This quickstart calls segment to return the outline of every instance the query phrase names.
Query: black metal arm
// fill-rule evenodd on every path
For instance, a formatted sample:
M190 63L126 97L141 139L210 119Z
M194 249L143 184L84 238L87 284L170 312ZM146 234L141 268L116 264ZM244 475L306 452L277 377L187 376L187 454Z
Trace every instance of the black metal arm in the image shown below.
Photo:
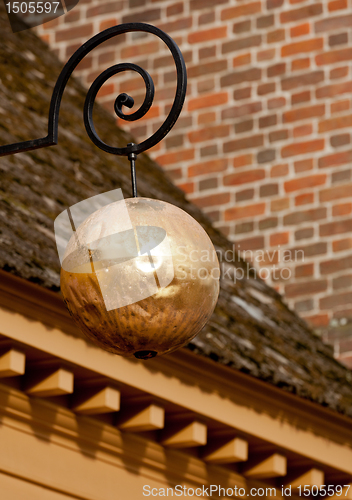
M144 80L146 87L146 95L143 103L139 109L131 114L125 115L122 110L123 105L132 109L134 102L133 98L124 93L119 95L115 102L115 113L122 119L129 121L134 121L143 117L148 111L153 103L154 93L154 86L153 81L148 72L135 64L123 63L112 66L99 75L88 90L84 107L84 123L88 134L93 143L101 149L111 154L127 156L131 163L131 169L133 189L133 196L137 196L135 168L135 161L138 154L151 148L163 139L175 124L181 111L185 99L187 84L187 76L185 63L181 52L171 37L157 27L142 23L128 23L109 28L93 37L82 45L71 57L62 70L57 80L51 99L48 122L48 133L47 137L6 145L0 147L0 156L4 156L51 146L58 144L58 127L60 107L64 90L71 75L81 60L97 46L114 36L129 32L140 31L156 35L167 45L175 61L177 76L177 83L174 103L165 121L153 135L139 144L130 143L124 148L111 147L102 141L96 133L93 121L93 107L98 92L102 86L109 78L122 71L131 70L140 74Z

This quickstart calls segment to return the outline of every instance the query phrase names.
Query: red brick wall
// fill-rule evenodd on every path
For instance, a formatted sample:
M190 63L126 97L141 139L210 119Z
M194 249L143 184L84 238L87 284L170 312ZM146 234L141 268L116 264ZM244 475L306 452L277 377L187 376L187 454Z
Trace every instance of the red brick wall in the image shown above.
M114 24L133 21L147 22L160 27L174 38L183 52L188 67L189 89L184 110L174 130L151 154L195 203L204 209L215 223L240 249L265 254L261 265L276 273L270 279L291 305L315 327L324 329L329 323L336 327L352 318L352 183L351 171L352 151L350 128L352 124L351 96L352 84L352 0L105 0L81 0L78 6L67 15L39 28L39 32L64 61L88 37ZM143 139L160 125L173 100L175 79L173 63L166 48L151 35L129 34L106 44L84 60L77 73L88 86L102 70L117 62L135 62L151 72L156 88L155 104L145 119L129 126L139 140ZM141 78L132 73L125 73L108 81L101 92L101 101L110 111L116 96L122 91L130 93L139 104L145 95ZM336 353L341 355L340 336L330 330L324 330L325 339L335 341ZM345 361L352 361L352 345L343 347ZM292 262L284 262L284 249L290 250ZM351 330L343 326L348 341ZM295 250L303 250L292 259Z

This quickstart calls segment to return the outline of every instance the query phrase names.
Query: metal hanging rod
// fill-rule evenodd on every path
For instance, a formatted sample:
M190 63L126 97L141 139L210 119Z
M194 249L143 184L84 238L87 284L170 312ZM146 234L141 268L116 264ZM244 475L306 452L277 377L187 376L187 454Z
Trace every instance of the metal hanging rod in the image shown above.
M71 57L65 65L58 78L51 99L48 121L48 133L46 137L0 146L0 156L4 156L51 146L58 144L58 129L61 100L68 80L80 61L95 48L109 39L121 34L139 31L153 34L160 38L168 47L173 57L176 66L177 82L174 104L164 122L154 134L139 144L130 143L124 148L112 147L102 141L96 132L93 121L93 108L96 97L100 89L107 80L118 73L129 70L139 73L145 82L146 92L144 101L138 110L128 115L124 114L122 110L123 106L132 108L134 104L133 98L127 94L123 93L116 98L114 108L116 115L120 118L127 121L134 121L144 117L152 105L154 97L154 83L148 72L139 66L131 63L122 63L112 66L100 74L92 84L87 93L83 111L85 128L90 138L95 145L104 151L114 155L127 156L131 164L131 174L133 197L137 196L135 163L137 155L151 148L163 139L169 132L177 120L182 109L185 98L187 86L187 76L185 63L181 52L172 38L157 27L143 23L126 23L109 28L91 38L80 47Z

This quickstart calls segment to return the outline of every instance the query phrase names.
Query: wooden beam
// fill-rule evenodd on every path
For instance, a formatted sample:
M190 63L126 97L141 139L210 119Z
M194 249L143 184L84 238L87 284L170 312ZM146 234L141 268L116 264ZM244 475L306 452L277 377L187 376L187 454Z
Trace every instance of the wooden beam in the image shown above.
M306 485L311 486L315 485L319 487L324 484L324 472L316 468L312 468L304 473L297 476L291 479L288 484L292 485L293 488Z
M47 375L27 387L26 392L31 395L35 396L44 397L55 396L73 393L73 389L74 377L73 373L63 368L59 368L54 372L49 375Z
M121 429L136 432L148 431L160 429L164 428L164 419L165 413L163 408L154 404L150 404L150 405L143 409L138 411L127 418L123 418L122 422L117 425Z
M274 454L258 462L254 465L249 465L244 471L244 475L248 477L255 478L271 478L285 476L287 473L287 461L286 457L275 452Z
M116 389L112 387L108 386L89 395L85 395L87 396L83 398L82 397L80 402L72 406L73 411L78 413L90 415L114 412L120 410L120 392Z
M194 421L173 433L168 435L168 437L163 439L162 442L163 445L175 448L182 448L189 447L202 446L206 444L207 440L207 427L202 422Z
M10 377L23 375L25 372L25 353L13 348L1 355L0 360L0 378L6 377Z
M222 464L239 462L248 460L248 445L247 441L236 437L219 447L215 449L212 446L212 452L208 448L203 455L203 458L206 462Z

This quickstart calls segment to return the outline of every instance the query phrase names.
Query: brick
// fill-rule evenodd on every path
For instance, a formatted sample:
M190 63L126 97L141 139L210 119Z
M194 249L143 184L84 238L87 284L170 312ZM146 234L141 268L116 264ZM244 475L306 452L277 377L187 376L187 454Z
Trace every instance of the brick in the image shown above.
M143 22L147 22L159 20L161 17L161 9L159 8L155 8L153 9L149 9L143 10ZM136 20L136 14L129 14L122 17L122 22L124 23L128 23L135 22ZM109 4L111 9L111 1Z
M177 31L181 31L189 29L192 27L193 20L192 16L188 16L190 17L181 18L171 21L164 23L158 23L158 27L164 31L169 34L172 32Z
M303 102L307 102L310 101L311 97L311 93L308 89L308 91L303 91L292 95L291 99L291 103L292 105L299 104Z
M164 154L159 156L155 158L157 162L158 162L162 165L167 165L175 163L179 163L183 161L192 160L194 157L194 149L185 149L183 150Z
M189 65L187 69L188 75L191 78L207 75L213 75L226 70L227 68L227 60L218 60L210 62L194 65L193 66ZM175 79L174 72L173 75L173 79Z
M218 179L216 178L208 178L210 179L205 179L200 181L199 184L199 190L201 191L205 190L214 189L218 188Z
M209 8L213 8L214 6L214 1L212 0L191 0L190 3L190 8L192 11L195 10L199 10ZM228 3L228 0L217 0L217 5L224 4Z
M281 41L285 40L285 30L283 29L278 29L267 33L267 43L277 43Z
M246 20L234 24L233 27L233 33L238 34L245 32L250 31L251 27L251 22L250 20Z
M239 100L246 99L251 97L251 87L247 87L247 88L238 89L234 90L234 98L235 100Z
M349 68L348 66L344 66L344 67L335 68L330 71L330 79L339 79L347 76L349 72Z
M212 123L216 121L216 113L214 112L206 112L204 113L200 113L198 116L197 124L207 124Z
M311 118L324 116L325 112L325 103L320 105L316 105L298 108L283 113L283 122L292 122L306 119Z
M192 32L188 35L188 43L193 44L197 43L201 43L213 40L215 40L227 37L227 26L222 26L215 28Z
M304 23L293 27L290 29L290 33L291 37L297 37L306 35L310 33L310 23Z
M259 226L259 230L262 230L269 229L277 227L278 223L278 218L276 217L270 217L259 221L258 228Z
M344 293L336 294L322 298L319 302L319 305L321 309L330 309L344 305L348 305L351 303L352 299L352 292L348 292Z
M300 59L293 60L292 63L292 71L299 71L305 69L310 68L310 58L298 58Z
M303 205L310 204L314 203L314 193L304 193L306 194L302 194L295 197L295 206L299 206Z
M208 141L217 138L228 137L230 134L230 126L225 124L222 125L208 126L204 128L190 132L189 131L188 136L190 143L194 143Z
M178 15L182 14L184 10L184 6L182 2L179 2L168 6L166 10L166 13L167 17L172 17L170 16Z
M311 135L313 132L313 128L312 124L308 124L304 125L298 126L293 129L293 136L294 138L299 137L303 137L309 135Z
M312 238L314 235L314 230L311 226L310 228L298 229L300 230L295 231L294 236L295 234L295 240L299 241L299 240Z
M346 49L341 49L333 51L326 52L318 55L315 57L315 61L318 66L330 64L334 64L343 61L351 60L352 58L352 48L344 48Z
M247 190L242 190L236 193L236 202L245 201L249 200L254 198L254 189L245 189ZM248 224L247 222L246 224Z
M88 23L90 24L86 24L79 26L71 27L55 31L55 42L67 42L71 40L90 37L93 33L93 23Z
M243 154L245 155L241 155L233 159L233 167L236 168L242 167L244 166L251 165L253 162L253 155L251 154Z
M192 165L188 168L188 177L193 177L201 175L207 175L211 173L224 172L227 168L227 160L225 159L210 160L212 161L203 162Z
M266 203L258 203L256 204L241 206L233 207L229 209L225 210L224 216L226 221L242 219L259 215L263 215L265 213L265 209Z
M199 54L199 58L200 60L208 58L212 58L216 56L216 47L214 46L212 47L206 47L200 48L198 54Z
M228 193L216 193L218 194L209 195L202 197L192 198L192 202L196 204L198 207L202 208L221 205L224 205L230 202L230 194Z
M318 33L328 31L336 31L344 28L348 28L352 27L352 15L345 15L341 16L329 17L315 23L315 32Z
M311 221L315 221L320 220L326 218L327 213L327 209L324 207L317 208L303 211L297 211L293 213L286 215L283 220L284 225L294 225Z
M317 315L305 316L305 320L314 327L324 327L328 326L329 322L329 315L327 314L315 314Z
M240 5L236 6L232 6L228 8L223 9L221 13L221 20L224 21L238 17L243 16L252 16L257 13L261 13L261 3L259 0L254 2L247 3ZM212 6L214 8L214 2Z
M345 239L334 241L333 242L333 250L334 252L338 252L352 249L352 238L343 238Z
M261 180L265 178L265 169L257 169L255 170L248 170L238 173L234 173L224 176L223 182L225 186L234 185L239 185L247 183L256 182Z
M268 66L267 73L268 78L274 77L277 76L284 74L286 71L286 63L278 63L274 65L269 67Z
M246 223L236 224L235 229L235 234L241 234L251 232L254 230L254 223L252 222L244 222Z
M244 133L252 130L254 126L254 122L253 119L249 119L251 120L246 120L239 123L235 124L235 132L239 134L240 133Z
M250 102L252 103L244 104L245 105L231 107L222 111L221 118L222 116L222 120L229 119L238 118L244 116L246 116L260 112L262 109L262 103L260 102Z
M325 120L319 122L319 126L318 129L319 133L322 133L342 128L351 127L352 125L352 113L351 115L347 115L333 118Z
M208 107L218 106L219 105L228 103L228 96L227 92L219 92L217 93L209 94L204 96L191 99L188 102L188 110L191 111Z
M178 184L178 187L184 191L184 193L189 194L193 193L195 191L195 187L193 182L188 182L186 183Z
M235 85L246 82L255 81L260 80L262 72L260 68L251 68L246 70L230 73L225 76L223 76L220 80L221 87L227 87Z
M212 156L214 156L218 154L218 148L216 144L214 144L212 145L201 148L200 147L200 151L201 157Z
M284 1L285 0L267 0L266 5L268 10L269 10L281 7L283 5Z
M272 144L272 142L276 142L286 140L289 136L288 130L284 130L286 129L282 130L277 130L269 133L269 140Z
M270 246L275 246L284 245L289 243L289 232L286 232L282 233L275 233L270 235Z
M257 61L262 62L260 61L265 61L274 59L276 54L276 50L274 49L267 49L257 52Z
M339 147L344 146L350 143L351 141L350 134L339 134L341 135L336 135L331 137L330 139L330 143L332 147Z
M320 70L316 71L291 77L286 78L281 81L282 90L286 91L287 90L291 90L303 86L312 85L316 85L324 80L324 72Z
M303 258L303 262L306 257L314 257L318 255L323 255L327 253L327 243L325 242L318 242L320 243L315 243L303 246L302 245L298 247L291 249L291 252L295 254L296 256L301 255Z
M345 44L348 42L348 34L346 33L340 33L338 34L329 36L329 46L333 46Z
M260 186L260 190L259 191L260 197L268 197L272 196L277 195L279 191L279 187L278 184L270 183L272 184L265 184Z
M296 22L294 21L305 20L310 17L318 16L318 15L322 14L323 10L321 3L317 3L309 5L304 7L288 11L281 12L280 19L281 23Z
M302 160L294 162L294 167L295 173L298 173L313 169L313 160L311 159L305 159L307 160Z
M274 25L274 16L273 14L269 14L269 15L262 16L258 18L257 17L256 25L257 29L260 29L267 28Z
M294 309L298 314L310 311L314 309L314 303L312 299L306 299L308 300L303 300L295 302L294 305Z
M341 276L332 280L333 289L339 290L338 289L351 287L352 285L352 275L347 275L349 276Z
M338 10L345 9L348 7L347 2L347 0L333 0L328 3L328 8L329 12L332 12Z
M319 232L320 236L331 236L333 235L347 233L352 231L352 219L348 219L348 220L339 221L327 223L320 226Z
M307 281L303 283L297 283L289 284L285 286L285 296L288 298L293 298L293 297L315 294L323 292L327 290L327 284L328 286L327 280L310 280L312 281Z
M252 54L248 53L233 58L232 62L232 66L235 67L237 67L243 65L250 64L251 60L251 55Z
M350 255L346 257L340 257L336 259L332 259L320 263L320 272L322 275L331 274L346 270L346 269L350 269L352 266L352 256Z
M205 24L214 23L215 19L215 12L205 12L199 16L198 23L200 26Z
M342 216L351 214L352 210L352 203L343 203L341 204L340 204L333 206L332 210L332 214L334 217L337 216Z
M206 80L202 80L197 83L197 90L198 94L207 93L214 91L215 87L215 78L210 78Z
M281 153L282 158L284 158L314 152L323 150L325 143L324 139L317 139L311 141L296 143L286 146L282 148Z
M267 163L275 160L276 154L276 150L274 149L269 149L265 150L258 152L257 157L257 161L259 164L263 163Z
M272 212L280 212L289 208L290 204L290 200L287 198L280 198L282 199L278 199L271 201L270 208Z
M286 99L283 97L280 97L278 98L269 99L268 102L268 109L276 109L282 107L286 105Z
M271 168L270 177L274 178L277 177L283 177L289 174L289 168L287 164L279 164L281 165L276 165Z
M258 250L264 248L264 237L262 236L257 236L253 237L235 241L236 242L236 248L240 248L243 250Z
M346 171L341 171L332 173L331 180L332 184L334 184L340 182L350 181L352 176L351 174L352 174L351 170L344 170Z
M277 124L277 115L268 115L270 116L261 117L259 120L259 128L265 128L269 127L274 126Z
M251 35L251 36L243 38L232 40L228 42L222 44L222 54L225 54L236 51L250 48L260 46L262 42L262 35Z
M271 83L267 83L260 85L258 85L257 93L259 96L264 95L275 92L276 88L276 86L275 82L269 82Z
M306 40L299 42L289 44L285 45L281 48L281 56L286 57L302 53L317 51L321 50L323 47L323 38L316 38L314 39ZM318 59L321 56L317 56Z
M350 103L351 103L350 99L345 99L345 100L334 102L331 103L331 113L333 114L338 113L342 111L346 111L350 109Z
M95 6L88 8L86 12L86 18L96 17L101 15L108 14L113 14L122 10L123 6L123 2L121 1L116 1L113 5L109 2L104 3L102 2Z
M335 84L328 85L320 88L316 90L316 96L318 99L323 98L327 98L334 97L334 96L352 92L352 81L348 82L346 82Z
M338 166L343 164L350 163L352 160L352 150L350 151L346 151L338 153L336 153L323 157L318 160L318 164L319 168L325 168L333 166Z

